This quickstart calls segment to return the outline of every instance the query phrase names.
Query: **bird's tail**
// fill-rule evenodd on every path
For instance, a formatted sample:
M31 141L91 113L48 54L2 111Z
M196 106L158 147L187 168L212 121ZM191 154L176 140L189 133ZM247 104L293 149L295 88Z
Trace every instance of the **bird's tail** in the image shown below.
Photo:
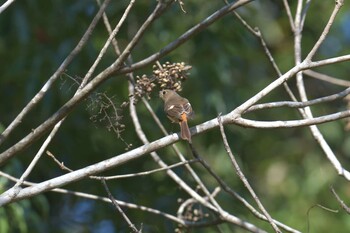
M181 138L188 141L190 143L192 143L191 138L191 134L187 123L187 119L180 121L181 134Z

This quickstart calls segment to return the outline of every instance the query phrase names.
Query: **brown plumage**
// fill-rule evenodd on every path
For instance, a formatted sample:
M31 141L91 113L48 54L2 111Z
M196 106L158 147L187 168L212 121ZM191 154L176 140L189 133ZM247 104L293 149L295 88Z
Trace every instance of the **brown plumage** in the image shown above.
M191 134L187 123L188 119L191 119L194 114L191 105L187 99L182 97L172 90L167 89L165 90L160 91L159 96L163 99L164 103L164 110L166 113L168 118L174 123L178 123L180 124L181 134L181 138L190 142L191 144Z

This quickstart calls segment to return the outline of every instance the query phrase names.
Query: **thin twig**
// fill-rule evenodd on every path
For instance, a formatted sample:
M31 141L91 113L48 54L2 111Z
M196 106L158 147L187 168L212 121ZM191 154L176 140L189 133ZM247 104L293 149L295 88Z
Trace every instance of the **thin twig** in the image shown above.
M197 160L193 159L194 160L183 161L170 165L166 167L163 167L151 170L148 171L135 173L122 175L106 176L103 177L104 180L119 179L127 178L131 178L141 176L149 175L157 172L164 171L175 168L181 166L191 163L198 162Z
M334 189L332 185L330 188L330 189L333 194L340 205L346 212L346 213L350 214L350 207L347 206L344 202L338 195Z
M284 101L267 103L254 105L245 111L245 113L246 113L258 110L274 108L280 107L301 108L317 104L333 101L342 98L346 97L350 92L350 87L343 91L335 94L315 99L303 102Z
M107 16L105 12L103 15L103 21L106 28L110 36L112 33L112 28L109 21ZM121 51L119 49L117 40L114 37L112 40L112 44L115 51L118 57L119 55L120 57ZM97 4L100 5L100 0L96 0Z
M261 32L259 28L257 28L253 29L238 13L234 11L234 14L240 21L248 30L250 32L256 37L259 39L260 43L264 50L265 54L268 58L272 65L278 75L279 76L283 75L282 74L273 57L269 49ZM293 101L297 101L297 99L291 90L287 82L284 82L283 85L287 93Z
M57 165L61 168L60 169L70 172L74 171L73 170L65 166L64 163L59 161L53 154L53 153L47 150L46 153L49 157L53 159L56 164L59 164Z
M239 117L235 118L236 119L231 119L231 122L245 127L262 128L289 128L300 127L309 126L326 123L345 118L350 116L350 110L346 110L346 111L337 112L332 114L325 115L323 116L310 118L297 120L287 120L285 121L281 120L271 121L267 121L251 120Z
M227 140L223 125L221 120L221 116L218 116L219 126L220 126L220 130L224 145L226 151L229 156L232 163L235 169L236 173L243 183L244 185L250 193L253 198L257 204L259 208L266 217L271 225L275 232L281 232L281 231L275 223L270 215L262 204L255 192L249 183L247 179L242 171L239 166L232 152Z
M344 4L344 0L336 0L335 3L336 3L333 11L321 35L307 56L305 60L310 61L311 61L313 57L325 39L329 32L332 25L340 9L343 5Z
M303 29L305 21L307 14L307 12L311 3L311 0L306 0L306 1L305 5L301 14L301 26Z
M142 232L142 230L139 231L127 216L120 206L111 193L107 185L105 180L103 178L101 181L106 192L107 192L108 196L111 201L113 205L116 209L122 216L127 223L128 223L130 228L131 228L133 232Z
M334 210L326 207L319 204L316 204L312 205L309 209L308 207L307 214L307 232L309 233L310 231L310 218L311 210L316 207L318 207L324 210L335 213L338 213L338 210Z
M130 2L124 12L118 23L114 29L110 34L108 38L100 52L94 63L90 68L83 79L83 80L79 89L80 89L83 87L84 87L91 77L97 66L106 52L112 40L115 38L121 27L125 21L131 10L135 2L135 0L130 0Z
M315 78L326 82L331 83L335 85L341 86L350 87L350 81L345 80L332 77L328 75L324 74L311 70L304 70L303 73L313 78Z
M121 175L107 176L90 176L89 178L97 180L111 180L116 179L131 178L140 176L144 176L148 175L162 171L174 168L185 165L190 163L197 162L197 160L185 160L187 161L182 161L168 166L166 167L159 168L143 172L128 174ZM56 164L58 164L61 169L69 172L73 172L74 170L71 169L64 165L64 163L59 161L50 151L46 151L46 154L53 159Z
M295 27L292 14L287 0L283 0L283 3L286 10L287 14L290 24L291 28L293 32L295 31Z

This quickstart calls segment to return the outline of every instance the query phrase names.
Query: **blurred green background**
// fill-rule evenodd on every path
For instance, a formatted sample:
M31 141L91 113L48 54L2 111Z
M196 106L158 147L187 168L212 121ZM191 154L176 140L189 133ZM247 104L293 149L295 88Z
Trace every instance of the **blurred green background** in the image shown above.
M307 128L285 129L249 129L231 125L225 127L228 139L243 171L272 217L303 232L307 232L308 221L311 232L350 232L350 217L342 210L329 190L329 186L333 185L340 196L349 204L349 182L338 176ZM4 129L39 90L79 41L98 9L93 0L77 1L28 0L15 2L0 16L0 131ZM159 61L184 62L192 66L188 81L184 83L182 95L190 100L197 116L189 125L196 125L216 117L220 113L228 113L278 77L257 41L233 15L227 15ZM11 232L132 232L110 204L56 193L49 192L44 194L0 208L0 233ZM126 148L125 142L134 148L142 144L136 135L126 107L120 112L125 129L121 134L122 140L106 128L105 121L94 122L90 119L95 113L91 104L96 103L96 97L92 95L72 112L49 147L50 151L69 168L78 169L124 152ZM101 20L84 49L55 84L41 103L28 116L1 147L2 152L27 134L53 113L73 95L77 86L71 78L78 80L83 77L96 58L108 35ZM223 1L184 1L187 14L183 13L177 3L173 4L163 16L157 19L131 54L135 62L155 53L216 10L223 6ZM253 27L259 27L282 73L288 71L294 64L293 37L282 1L255 1L239 9L238 13ZM179 205L178 198L187 199L188 195L161 171L153 175L107 182L116 199L151 207L175 214ZM234 189L253 203L252 199L236 175L224 150L219 130L215 129L194 137L194 144L213 169ZM350 53L350 8L347 1L338 16L329 35L315 57L316 60ZM307 54L321 33L333 9L334 1L313 1L309 8L302 39L303 57ZM341 120L319 126L329 144L345 168L350 168L349 135L344 129L345 121ZM119 44L123 48L155 6L155 1L138 0L117 37ZM139 228L142 223L144 232L173 232L177 225L164 218L136 210L127 210L127 215ZM268 231L272 230L268 224L257 219L236 200L221 191L217 201L231 213ZM95 93L106 93L118 106L128 99L126 76L114 76L101 86ZM2 167L1 170L17 177L21 175L42 143L42 139ZM30 181L37 182L58 176L64 173L50 158L44 156L30 176ZM309 77L304 77L309 99L335 93L344 89ZM107 172L106 175L131 173L157 168L154 162L148 155ZM262 120L299 119L297 111L284 108L246 114L249 118ZM137 107L145 131L151 141L162 137L161 131L155 128L155 124L143 105L139 103ZM83 180L63 188L106 196L104 189L99 181ZM350 69L347 62L315 69L320 72L347 80ZM116 25L129 1L112 1L107 11L112 26ZM331 113L345 109L345 101L339 100L332 103L311 107L316 115ZM179 127L168 122L162 109L162 104L155 92L150 103L169 131L177 132ZM193 229L193 232L231 232L246 232L230 224L222 224L217 227ZM198 163L194 167L212 191L218 184ZM289 100L284 88L279 88L266 97L264 101ZM117 58L111 48L100 64L97 72L102 70ZM162 158L169 163L176 163L177 159L169 148L158 151ZM7 190L13 183L0 177L0 192ZM183 178L190 181L190 175L181 167L173 170ZM152 74L151 65L135 72L135 75ZM192 158L184 142L178 142L179 146L187 158ZM313 206L317 204L339 211L335 213ZM297 1L289 1L294 15ZM296 92L294 78L288 82Z

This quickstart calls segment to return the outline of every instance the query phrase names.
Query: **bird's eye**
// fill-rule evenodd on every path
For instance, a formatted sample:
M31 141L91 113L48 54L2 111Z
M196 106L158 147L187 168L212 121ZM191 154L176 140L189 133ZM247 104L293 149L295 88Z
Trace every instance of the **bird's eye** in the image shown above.
M162 93L164 96L166 93L165 89Z

